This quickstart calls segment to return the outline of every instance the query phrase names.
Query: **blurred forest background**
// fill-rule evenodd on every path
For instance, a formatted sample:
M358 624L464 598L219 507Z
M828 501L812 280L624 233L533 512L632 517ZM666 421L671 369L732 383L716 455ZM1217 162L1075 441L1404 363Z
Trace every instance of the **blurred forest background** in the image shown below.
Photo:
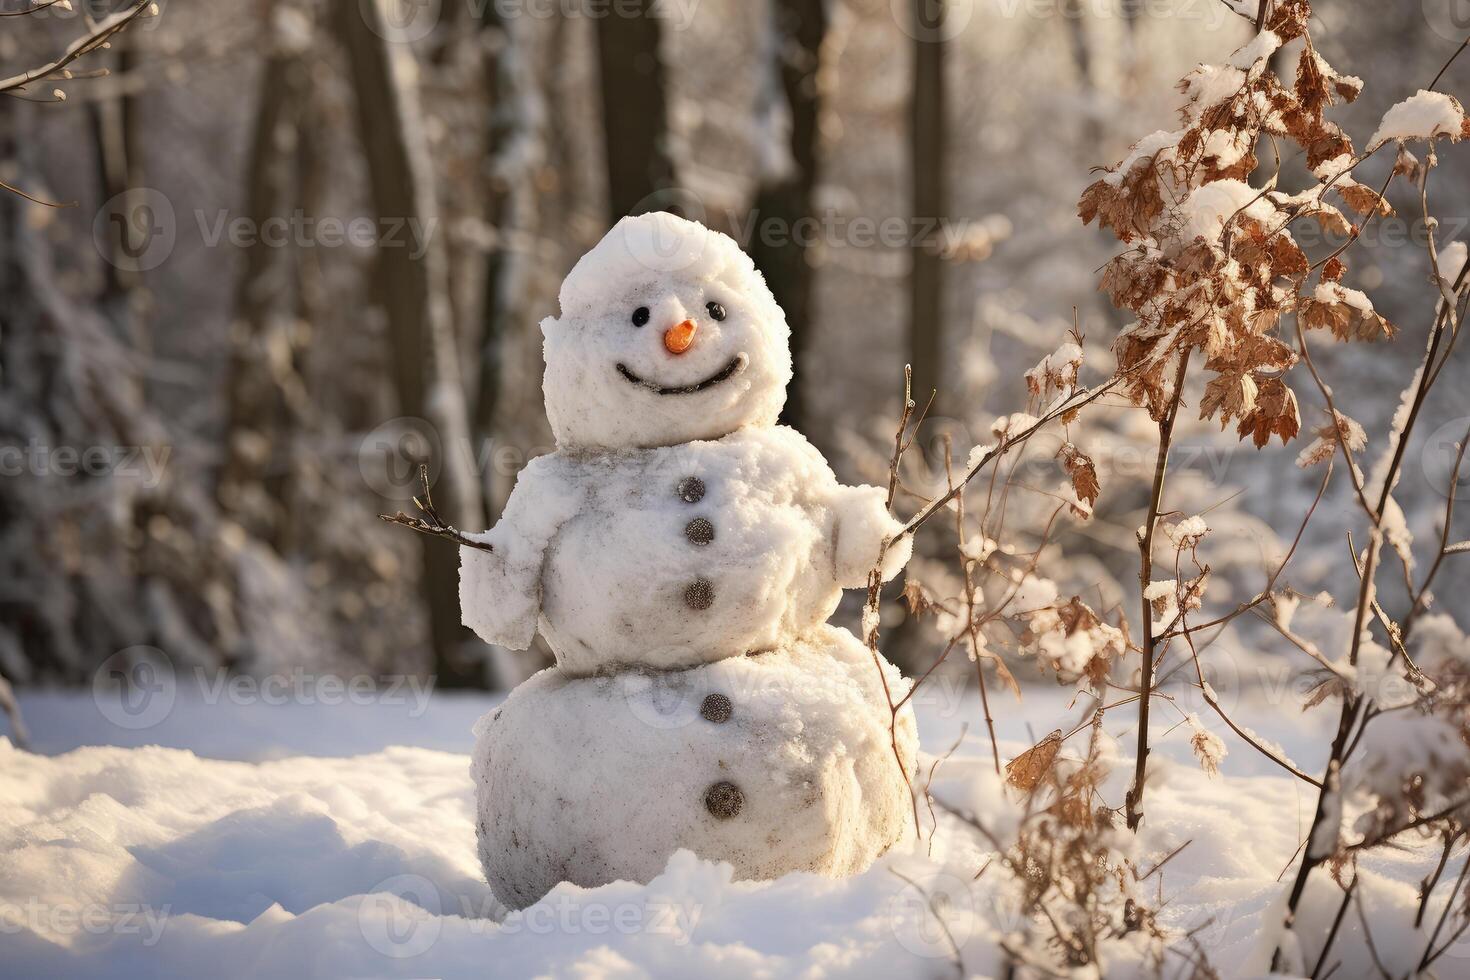
M549 659L488 649L458 624L455 549L378 522L376 514L411 507L416 459L432 463L436 504L449 522L470 529L491 525L521 466L551 444L540 399L540 327L570 266L624 213L670 208L735 236L753 255L791 319L798 368L787 412L849 482L883 482L908 362L918 398L939 389L908 486L941 479L945 440L961 460L998 414L1025 408L1023 372L1079 328L1091 366L1106 375L1120 318L1095 285L1115 242L1077 222L1076 202L1092 167L1117 161L1134 135L1173 126L1174 104L1157 96L1201 59L1219 61L1251 35L1251 25L1222 0L254 0L244 2L2 1L0 59L0 225L0 674L16 685L82 682L118 651L154 647L173 661L259 674L291 670L432 673L441 686L511 687ZM1374 4L1324 0L1313 35L1330 62L1374 81L1339 117L1361 139L1389 105L1424 87L1466 33L1454 0ZM1276 531L1292 532L1319 479L1293 466L1299 445L1255 451L1194 422L1183 429L1172 494L1251 534L1212 585L1259 573ZM1094 410L1089 442L1105 491L1091 522L1073 521L1047 548L1048 574L1109 606L1132 577L1156 433L1143 412ZM1408 337L1395 345L1340 345L1324 355L1336 377L1352 377L1353 416L1381 431L1421 353L1416 337L1429 317L1421 226L1385 218L1358 249L1356 279ZM1427 418L1398 496L1416 533L1432 535L1470 401L1462 360ZM1344 544L1325 524L1292 566L1299 589L1339 587L1353 579ZM1436 190L1441 242L1465 238L1470 186L1445 180ZM891 653L910 670L934 644L892 604ZM23 77L99 34L108 42L40 81ZM1039 444L1022 475L1055 486L1058 466ZM1456 567L1441 577L1441 596L1463 595L1470 580ZM1358 177L1376 186L1392 159L1367 163ZM915 576L953 575L920 554ZM1320 408L1303 401L1304 428L1321 423Z

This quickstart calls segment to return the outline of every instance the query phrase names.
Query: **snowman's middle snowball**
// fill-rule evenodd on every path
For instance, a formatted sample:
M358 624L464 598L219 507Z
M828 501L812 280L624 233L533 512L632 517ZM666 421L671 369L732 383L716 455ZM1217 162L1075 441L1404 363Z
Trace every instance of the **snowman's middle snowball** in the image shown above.
M572 675L607 673L628 667L681 668L774 648L824 622L838 606L842 588L863 586L884 536L899 527L887 514L880 487L840 487L823 457L797 431L784 427L744 429L718 440L618 453L558 453L537 459L522 472L500 526L488 535L497 551L464 550L461 590L465 622L490 642L529 639L530 621L513 638L504 617L517 606L513 584L504 569L526 566L535 576L540 629L562 669ZM533 511L547 529L544 555L504 529L537 526L522 510ZM890 551L889 564L895 570L908 555L906 538Z

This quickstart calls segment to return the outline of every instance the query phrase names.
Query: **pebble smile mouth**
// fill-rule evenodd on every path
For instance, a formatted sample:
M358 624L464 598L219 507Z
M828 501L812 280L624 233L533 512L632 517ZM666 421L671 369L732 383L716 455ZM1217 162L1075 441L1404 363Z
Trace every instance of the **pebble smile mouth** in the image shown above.
M617 371L630 383L650 390L659 395L670 395L693 394L706 390L740 373L749 364L747 354L741 353L735 356L719 371L700 381L688 385L666 386L641 378L621 362L616 364Z

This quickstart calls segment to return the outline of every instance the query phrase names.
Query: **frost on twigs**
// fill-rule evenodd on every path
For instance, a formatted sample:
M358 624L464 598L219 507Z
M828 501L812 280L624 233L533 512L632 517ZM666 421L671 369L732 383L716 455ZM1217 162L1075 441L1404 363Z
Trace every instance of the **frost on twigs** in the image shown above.
M1202 516L1194 515L1169 523L1162 524L1161 529L1178 550L1194 550L1211 529Z
M1228 748L1220 737L1207 729L1195 713L1190 713L1186 720L1191 729L1191 748L1202 769L1211 776L1219 775L1220 765L1228 754Z
M1043 666L1057 673L1061 679L1070 681L1085 678L1092 690L1103 691L1113 663L1121 659L1127 648L1126 637L1122 630L1107 623L1076 595L1069 600L1018 613L1017 619L1024 627L1020 637L1020 652L1037 657Z
M1054 392L1066 392L1076 387L1079 372L1083 362L1083 350L1079 343L1069 340L1041 359L1036 366L1026 372L1025 378L1029 394L1038 397L1045 397Z
M1366 435L1361 425L1341 412L1333 410L1334 419L1314 430L1316 437L1314 441L1301 451L1296 460L1297 467L1307 468L1330 460L1337 451L1339 445L1344 446L1349 453L1361 452L1366 446Z
M1356 814L1354 849L1371 846L1417 828L1424 836L1444 829L1438 825L1447 820L1463 827L1470 819L1470 683L1466 670L1470 655L1470 640L1449 615L1427 616L1418 626L1412 657L1417 670L1378 644L1365 646L1355 680L1358 692L1374 698L1383 711L1363 733L1359 753L1348 761L1343 772L1343 790Z

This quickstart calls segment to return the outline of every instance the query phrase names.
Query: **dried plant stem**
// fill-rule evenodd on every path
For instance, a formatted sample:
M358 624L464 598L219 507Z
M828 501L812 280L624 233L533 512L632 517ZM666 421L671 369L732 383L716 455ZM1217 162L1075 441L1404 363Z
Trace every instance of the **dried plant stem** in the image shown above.
M1187 349L1180 357L1175 374L1173 391L1165 416L1159 423L1159 445L1146 520L1139 537L1140 557L1140 593L1143 635L1141 689L1139 703L1137 744L1134 779L1125 801L1127 827L1135 831L1141 822L1147 759L1149 748L1149 717L1155 673L1155 638L1151 605L1146 593L1152 579L1152 553L1155 531L1165 487L1167 464L1191 352Z
M1426 969L1454 943L1453 938L1436 952L1434 948L1440 934L1443 929L1454 906L1455 900L1470 871L1470 859L1466 860L1446 900L1445 904L1427 943L1418 965L1418 972ZM1463 924L1455 934L1456 938L1466 929ZM1470 924L1469 918L1466 924Z
M869 648L890 713L889 729L891 750L896 764L907 788L911 799L915 836L921 837L918 803L912 779L898 746L897 725L898 713L917 688L916 682L902 699L895 702L878 645L878 617L883 581L882 571L889 547L897 537L881 543L878 557L868 576L867 596L864 611L863 641ZM890 510L899 484L899 472L905 450L911 445L923 420L922 414L909 431L915 405L912 396L912 366L905 365L904 400L889 467L890 476L886 503Z
M1428 607L1431 586L1444 560L1450 553L1450 540L1459 479L1467 447L1470 443L1470 429L1459 443L1449 483L1439 548L1421 587L1413 597L1411 608L1405 616L1401 632L1401 639L1406 645L1418 614Z
M1357 888L1358 880L1356 874L1345 890L1344 895L1314 967L1310 975L1313 980L1318 980L1321 976L1329 954L1338 934L1343 920Z
M975 663L976 675L988 734L991 744L994 769L998 776L1002 774L995 728L988 695L988 688L984 672L984 662L980 652L979 626L976 617L976 593L971 560L963 553L965 538L965 525L964 496L962 490L956 497L956 530L964 581L965 597L967 609L967 630ZM951 455L947 444L944 458L948 490L954 490Z
M951 502L967 483L989 464L1006 453L1018 443L1023 443L1050 422L1079 410L1113 389L1126 380L1124 374L1120 373L1092 388L1078 390L1031 425L1004 439L997 445L988 450L968 468L953 489L927 505L898 533L897 537L911 535L924 523L940 510Z
M1238 725L1227 713L1214 696L1204 677L1199 655L1190 632L1186 628L1183 632L1196 670L1197 680L1204 700L1237 736L1268 759L1297 778L1319 788L1322 783L1293 765L1286 759L1272 751L1245 729Z
M1421 927L1428 908L1428 900L1443 874L1453 847L1459 840L1462 834L1454 833L1446 836L1439 860L1433 872L1424 879L1420 888L1419 902L1413 926L1417 929Z
M1449 316L1442 302L1430 334L1425 360L1408 414L1400 432L1375 507L1364 507L1373 529L1361 567L1361 580L1348 661L1350 666L1357 666L1368 615L1375 601L1374 584L1384 537L1381 520L1399 472L1410 437L1433 380L1430 370ZM1366 726L1371 707L1366 698L1349 694L1344 697L1338 728L1329 753L1328 772L1340 770L1350 750L1349 736L1358 726L1360 717ZM1304 852L1288 901L1284 927L1289 930L1293 927L1298 907L1311 873L1325 859L1308 849ZM1315 837L1321 824L1335 809L1328 806L1329 789L1335 780L1324 779L1307 839ZM1347 447L1339 440L1350 469L1355 468ZM1298 324L1304 357L1310 368L1311 362ZM1312 372L1325 396L1328 390L1313 367ZM1273 958L1273 964L1279 964L1282 951L1279 944ZM1462 269L1456 289L1465 276Z

